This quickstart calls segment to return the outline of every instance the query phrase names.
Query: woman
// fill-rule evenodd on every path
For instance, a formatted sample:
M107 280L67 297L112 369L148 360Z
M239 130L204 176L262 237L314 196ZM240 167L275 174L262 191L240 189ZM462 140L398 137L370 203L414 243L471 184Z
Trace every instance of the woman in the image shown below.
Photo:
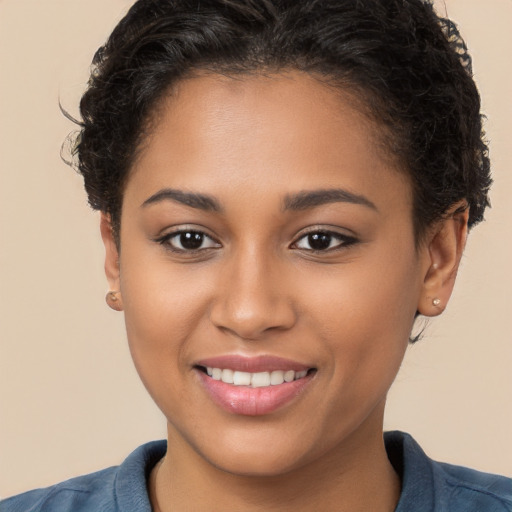
M138 1L97 54L91 81L80 106L84 123L75 147L91 205L102 212L101 229L106 250L107 302L114 310L124 311L130 349L142 381L168 420L168 442L141 446L121 466L7 500L5 510L290 510L512 510L511 480L431 462L411 437L397 432L382 436L386 395L400 365L418 314L433 318L444 310L451 294L468 230L483 218L490 182L487 149L482 141L478 94L470 75L470 60L452 23L437 18L428 4L411 2L169 2Z

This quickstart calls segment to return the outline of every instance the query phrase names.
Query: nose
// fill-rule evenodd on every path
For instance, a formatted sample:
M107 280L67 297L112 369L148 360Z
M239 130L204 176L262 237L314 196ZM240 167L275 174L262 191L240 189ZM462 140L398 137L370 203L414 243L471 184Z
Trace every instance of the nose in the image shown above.
M217 328L230 333L243 340L256 340L261 339L270 332L284 331L289 329L295 324L297 316L294 307L293 295L288 282L286 274L277 262L249 250L245 255L240 255L224 267L218 287L217 299L210 310L210 317L212 322Z

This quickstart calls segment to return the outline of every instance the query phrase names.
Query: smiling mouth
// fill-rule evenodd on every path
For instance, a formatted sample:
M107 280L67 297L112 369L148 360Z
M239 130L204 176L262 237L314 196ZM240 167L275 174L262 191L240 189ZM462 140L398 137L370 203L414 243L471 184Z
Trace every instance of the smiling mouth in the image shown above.
M285 383L290 383L302 379L316 372L316 368L312 368L305 370L298 371L290 370L279 370L260 372L253 372L255 373L211 367L197 366L196 368L204 373L214 380L219 381L235 386L241 386L257 388L281 385Z

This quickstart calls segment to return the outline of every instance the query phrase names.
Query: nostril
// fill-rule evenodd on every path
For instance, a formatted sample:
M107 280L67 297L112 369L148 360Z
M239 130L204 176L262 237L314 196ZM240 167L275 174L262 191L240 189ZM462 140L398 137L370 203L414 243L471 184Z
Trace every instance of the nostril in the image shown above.
M293 327L296 321L296 312L290 302L273 289L269 289L264 283L260 282L250 287L239 278L230 280L236 284L224 291L223 295L212 307L210 311L210 322L225 333L246 341L258 341L272 332L287 330Z

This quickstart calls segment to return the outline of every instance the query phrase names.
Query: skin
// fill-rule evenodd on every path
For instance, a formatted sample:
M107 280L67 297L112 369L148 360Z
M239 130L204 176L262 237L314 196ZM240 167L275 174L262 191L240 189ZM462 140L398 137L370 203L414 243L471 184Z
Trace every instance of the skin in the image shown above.
M168 421L168 453L150 477L150 497L155 510L251 511L256 510L392 511L397 505L401 484L386 456L382 435L385 398L404 356L416 311L430 317L441 313L449 298L466 238L467 213L451 213L430 229L418 249L413 234L411 185L397 163L381 149L378 126L354 107L349 95L333 90L307 75L292 71L278 75L229 78L205 73L179 83L163 103L126 184L121 219L120 248L114 242L108 217L102 215L101 228L106 250L106 272L111 290L119 291L113 307L124 311L130 349L141 379ZM224 354L281 356L317 369L305 391L278 411L262 416L235 415L215 405L200 384L194 361ZM285 198L302 191L341 189L365 198L374 205L335 201L296 211L284 210ZM219 202L220 212L205 211L168 198L143 204L163 188L209 195ZM176 229L202 231L209 237L199 251L173 252L169 246L178 239L161 239ZM312 252L306 233L324 231L335 232L329 251Z

